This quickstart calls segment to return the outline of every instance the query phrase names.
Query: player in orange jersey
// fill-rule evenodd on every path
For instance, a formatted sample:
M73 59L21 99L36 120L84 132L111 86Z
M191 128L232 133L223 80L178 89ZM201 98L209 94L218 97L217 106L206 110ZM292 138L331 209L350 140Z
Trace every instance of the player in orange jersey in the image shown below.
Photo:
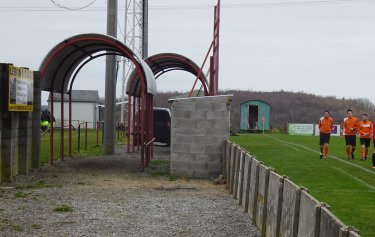
M372 122L368 120L368 116L367 114L363 114L362 117L362 122L361 120L358 124L358 131L360 135L361 153L361 159L362 161L367 159L368 152L368 148L369 148L373 130L373 124Z
M358 120L357 118L353 116L353 112L350 108L347 111L347 117L342 121L341 128L342 133L345 137L346 149L347 156L349 160L354 158L354 152L356 148L356 136L358 125Z
M319 119L320 140L320 160L324 156L325 159L327 159L328 153L328 147L330 139L330 135L333 128L333 119L331 118L328 110L325 110L324 112L324 116Z

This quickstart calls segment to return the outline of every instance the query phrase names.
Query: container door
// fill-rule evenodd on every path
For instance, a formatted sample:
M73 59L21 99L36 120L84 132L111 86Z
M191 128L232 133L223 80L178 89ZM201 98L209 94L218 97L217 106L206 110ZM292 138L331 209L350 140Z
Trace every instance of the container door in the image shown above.
M249 108L249 114L248 119L249 117L248 125L248 129L251 130L258 130L259 128L259 123L258 118L259 110L257 105L250 105Z

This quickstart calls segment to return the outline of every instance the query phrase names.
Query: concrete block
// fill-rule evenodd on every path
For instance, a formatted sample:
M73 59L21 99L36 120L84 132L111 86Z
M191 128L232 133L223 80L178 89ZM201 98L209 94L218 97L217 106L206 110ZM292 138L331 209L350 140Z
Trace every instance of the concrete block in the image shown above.
M190 162L195 161L195 156L191 154L184 152L171 152L171 161L180 162Z
M248 209L249 197L250 179L251 166L252 158L250 154L249 153L245 153L244 158L244 170L243 181L242 200L242 207L245 213Z
M190 172L185 171L186 167L182 167L179 165L171 165L176 171L181 168L180 176L183 173L189 175L197 175L194 177L207 177L214 174L223 174L224 154L223 140L229 137L229 129L217 128L213 128L215 121L221 121L217 119L210 121L206 118L209 111L211 116L214 116L213 105L217 101L222 101L219 103L226 103L228 97L219 96L219 98L214 97L194 98L174 99L172 105L172 121L171 140L172 144L171 151L171 160L178 162L179 156L181 156L180 160L189 163L188 168ZM229 117L223 111L220 113L216 113L216 116ZM187 153L192 155L192 159L188 160L189 156L182 154Z
M196 128L202 129L206 129L206 134L207 132L208 131L213 131L213 124L211 120L208 120L198 119L193 121L197 122L196 123Z
M242 205L243 197L243 193L244 175L244 168L245 156L245 152L241 149L240 148L239 163L239 171L238 184L237 193L238 203L241 207Z
M206 136L189 136L175 135L172 140L172 144L208 144L206 145L212 144L212 137Z
M210 120L211 124L212 122L212 127L216 129L223 129L230 128L230 124L229 120Z
M226 146L225 153L224 161L225 169L226 171L224 175L226 180L226 188L229 189L229 185L230 181L229 179L230 173L230 167L231 169L230 163L230 159L232 144L229 140L226 140L225 143L225 148Z
M298 231L297 236L300 237L319 237L319 233L320 217L321 213L320 212L321 207L320 202L319 202L309 194L306 190L302 190L301 192L300 205L300 209L298 227Z
M191 170L195 172L196 171L206 171L207 169L207 163L203 162L190 162L188 166L189 168L189 170Z
M227 139L230 135L230 129L228 128L216 128L212 129L213 128L209 129L206 129L206 135L213 136L214 138L218 137L216 138L222 138Z
M189 146L188 144L180 143L172 143L171 146L171 153L178 153L187 152L185 153L189 152Z
M179 170L189 170L189 162L172 161L171 161L170 166L171 164L170 168L171 166L171 171L174 170L172 171Z
M229 109L228 105L225 103L215 103L213 104L214 108L213 106L214 111L228 111Z
M282 203L283 189L284 178L279 175L273 171L271 171L269 177L268 193L267 200L266 217L265 236L270 237L277 237L279 232L280 226L281 212L282 208L281 207Z
M280 237L293 237L297 236L300 201L301 188L289 180L284 178L283 196L282 207L280 227Z
M173 129L172 128L171 134L172 138L174 136L185 136L189 135L194 136L205 136L207 133L205 129L197 128L189 127L191 128L185 127L178 127Z
M197 110L197 106L195 102L187 100L183 101L184 100L178 100L173 103L172 104L172 110L175 111L195 111Z
M188 147L189 145L189 150L188 152L192 154L200 153L202 154L206 153L206 145L204 144L189 144Z
M196 128L196 120L185 119L181 118L172 118L171 123L172 128Z
M319 233L319 237L341 237L348 236L348 232L347 228L343 222L341 221L335 216L325 207L321 207L320 228Z
M257 197L256 201L257 209L256 207L256 212L255 221L256 225L261 232L262 233L266 232L265 231L267 212L267 208L268 190L269 180L270 168L266 167L265 165L261 164L259 167L259 180Z
M233 193L233 197L236 199L238 199L238 195L237 197L238 191L239 176L240 168L240 158L242 154L242 150L241 150L240 146L238 146L236 147L235 162L234 180Z
M171 115L174 119L175 118L190 119L190 111L180 110L172 110Z
M197 110L199 111L192 111L188 113L190 113L189 117L190 115L190 119L202 119L206 120L207 118L207 111L201 111Z
M228 114L227 110L223 111L219 111L216 110L212 111L206 112L206 116L208 117L205 117L209 120L225 120L229 121L229 112Z
M217 144L213 143L215 144L209 145L204 146L207 148L205 150L207 154L221 154L222 152L222 143L215 143Z
M254 158L253 157L251 164L250 180L249 197L248 211L247 211L251 219L253 224L255 224L256 207L258 190L259 180L259 167L260 163Z
M223 166L224 165L220 162L208 162L206 163L207 167L207 171L211 173L213 173L218 175L222 174Z
M234 188L235 164L236 156L235 158L237 147L238 146L232 143L231 149L230 160L230 182L229 189L230 193L233 193Z
M193 161L196 162L215 162L217 160L215 156L214 158L211 154L202 153L198 153L196 154L192 154L194 158Z
M213 111L213 107L212 103L197 103L196 106L196 110L199 111Z
M30 141L29 137L31 136L31 129L28 129L28 113L20 113L19 118L19 125L20 129L18 131L18 147L15 149L18 149L18 162L17 160L18 168L18 173L21 174L27 174L29 169L29 162L28 162L31 158L31 144L28 144L28 141Z
M217 144L221 143L229 138L230 135L228 130L228 135L218 136L213 136L213 139L212 137L213 144Z

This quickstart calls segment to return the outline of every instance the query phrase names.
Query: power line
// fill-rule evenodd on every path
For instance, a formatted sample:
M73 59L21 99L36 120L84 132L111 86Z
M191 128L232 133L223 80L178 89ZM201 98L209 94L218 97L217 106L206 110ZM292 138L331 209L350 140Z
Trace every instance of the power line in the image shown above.
M97 1L95 0L94 0L90 3L84 6L76 8L72 8L68 7L65 6L60 4L53 0L50 0L54 5L60 8L67 10L81 10L89 7Z
M349 4L356 4L371 3L375 3L375 0L322 0L314 1L310 0L308 1L294 1L262 3L245 3L223 4L220 6L223 8L246 8L269 7L295 7L308 5L312 6L317 5L326 5ZM87 8L96 2L96 0L94 0L90 3L84 6L76 8L72 8L64 6L60 4L53 0L49 0L56 6L63 9L59 9L44 7L0 7L0 11L23 12L33 12L64 11L68 10L73 11L106 11L106 7L95 7ZM149 10L159 11L172 10L197 10L212 9L213 5L205 4L198 4L194 5L171 5L149 6ZM124 7L120 7L119 10L124 10Z

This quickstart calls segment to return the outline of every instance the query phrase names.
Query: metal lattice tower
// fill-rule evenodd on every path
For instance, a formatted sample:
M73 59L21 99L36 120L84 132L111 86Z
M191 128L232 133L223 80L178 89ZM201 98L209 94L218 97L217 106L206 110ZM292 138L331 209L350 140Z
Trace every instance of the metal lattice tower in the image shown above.
M145 47L144 40L144 26L148 27L147 26L147 17L145 19L145 13L147 15L147 6L148 2L145 0L125 0L125 10L124 43L134 52L140 57L146 57L145 52L147 52L147 44ZM126 95L126 83L128 79L130 74L135 67L129 59L124 58L123 61L122 84L122 101L125 101ZM125 121L124 117L125 111L127 107L124 103L121 106L121 122Z

